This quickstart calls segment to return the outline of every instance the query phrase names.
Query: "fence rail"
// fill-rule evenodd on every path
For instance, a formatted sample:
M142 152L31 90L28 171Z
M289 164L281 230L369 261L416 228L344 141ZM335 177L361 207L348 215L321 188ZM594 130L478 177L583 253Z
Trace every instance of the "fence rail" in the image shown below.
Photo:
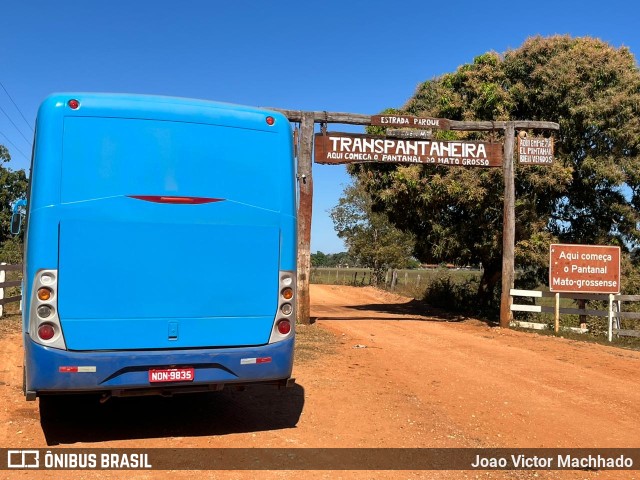
M528 304L512 304L511 311L535 313L553 313L555 317L555 332L559 331L559 314L570 314L584 316L592 316L605 317L609 318L608 338L611 342L613 335L622 336L640 337L640 330L622 329L620 319L627 319L635 320L640 319L640 312L622 312L622 302L640 302L640 295L581 294L575 293L558 293L542 291L511 289L510 293L512 297L525 297L535 299L544 297L555 298L555 306ZM608 302L608 310L598 310L583 308L560 307L560 299L583 300L591 300ZM545 325L537 322L515 322L522 324ZM575 330L587 330L583 329L571 329Z
M5 298L5 288L20 287L22 282L21 280L6 280L6 272L11 271L22 271L23 265L19 264L15 265L0 264L0 318L4 313L4 305L17 302L21 302L22 298L22 295L15 295Z

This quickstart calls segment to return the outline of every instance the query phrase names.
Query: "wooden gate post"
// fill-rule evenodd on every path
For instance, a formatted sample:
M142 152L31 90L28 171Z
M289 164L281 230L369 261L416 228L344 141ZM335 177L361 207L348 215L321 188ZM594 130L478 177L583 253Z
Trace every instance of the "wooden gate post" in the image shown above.
M310 324L310 299L309 286L311 262L310 257L310 246L311 232L313 187L312 172L312 161L314 130L314 112L303 112L301 117L300 136L300 146L298 154L298 163L297 168L299 197L298 212L297 239L298 248L297 257L297 323Z
M503 328L509 328L513 316L511 311L512 299L510 291L514 286L515 229L515 190L514 159L515 127L514 122L506 122L504 133L505 137L503 166L504 186L503 236L502 279L502 285L500 309L500 326Z

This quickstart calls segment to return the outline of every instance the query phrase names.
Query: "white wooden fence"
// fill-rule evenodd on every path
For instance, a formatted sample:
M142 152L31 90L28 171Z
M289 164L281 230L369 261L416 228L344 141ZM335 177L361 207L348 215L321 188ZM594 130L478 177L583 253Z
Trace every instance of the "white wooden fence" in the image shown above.
M531 298L552 297L556 300L554 306L550 306L530 304L512 304L511 311L542 313L554 313L555 331L559 332L559 314L567 314L608 317L608 338L611 342L614 334L618 336L629 336L640 337L640 330L622 329L620 319L640 319L640 312L622 312L622 302L635 302L640 301L640 295L581 294L575 293L558 293L528 290L511 289L510 293L512 297L526 297ZM562 298L577 300L596 300L608 302L608 310L594 310L579 308L560 307L560 302ZM571 329L586 333L586 329ZM515 322L519 324L525 324L534 322ZM537 325L545 325L546 324L534 324L537 329Z
M4 312L4 305L10 303L22 301L22 295L16 295L5 298L5 288L16 287L21 286L21 280L6 281L6 271L21 271L23 266L21 265L8 265L4 263L0 263L0 318Z

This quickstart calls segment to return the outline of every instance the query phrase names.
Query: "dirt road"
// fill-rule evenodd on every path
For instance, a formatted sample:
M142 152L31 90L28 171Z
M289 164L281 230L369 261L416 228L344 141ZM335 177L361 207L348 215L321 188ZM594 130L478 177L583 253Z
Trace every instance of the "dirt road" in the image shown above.
M0 448L45 448L49 445L108 448L201 447L447 447L640 447L640 352L498 329L478 321L428 316L424 307L408 299L369 288L312 285L312 315L318 319L314 326L299 329L300 357L293 371L299 385L284 392L267 388L170 398L115 399L102 405L79 398L66 405L54 402L44 405L42 419L36 402L25 403L20 390L22 354L18 332L0 332ZM627 478L640 478L636 472L572 471L558 472L376 471L307 472L278 471L272 472L202 472L200 478ZM166 478L165 472L63 472L0 472L10 479L73 478ZM179 471L170 473L173 478L193 478L193 472Z

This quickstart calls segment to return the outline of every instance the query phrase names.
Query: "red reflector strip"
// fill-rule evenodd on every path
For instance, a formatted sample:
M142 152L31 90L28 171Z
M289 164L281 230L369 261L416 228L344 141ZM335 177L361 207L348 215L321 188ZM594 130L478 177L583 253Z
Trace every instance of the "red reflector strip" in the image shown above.
M224 201L225 199L218 198L196 197L168 196L133 195L128 195L128 197L136 199L155 203L174 204L203 204Z
M97 370L96 366L62 366L58 368L60 373L95 373Z
M59 372L64 373L77 373L78 371L78 367L76 366L63 366L59 367Z
M263 357L257 358L254 357L250 358L244 358L240 360L240 365L259 364L269 363L273 360L272 359L271 357Z
M244 358L240 360L240 364L242 365L255 364L256 362L256 358Z

